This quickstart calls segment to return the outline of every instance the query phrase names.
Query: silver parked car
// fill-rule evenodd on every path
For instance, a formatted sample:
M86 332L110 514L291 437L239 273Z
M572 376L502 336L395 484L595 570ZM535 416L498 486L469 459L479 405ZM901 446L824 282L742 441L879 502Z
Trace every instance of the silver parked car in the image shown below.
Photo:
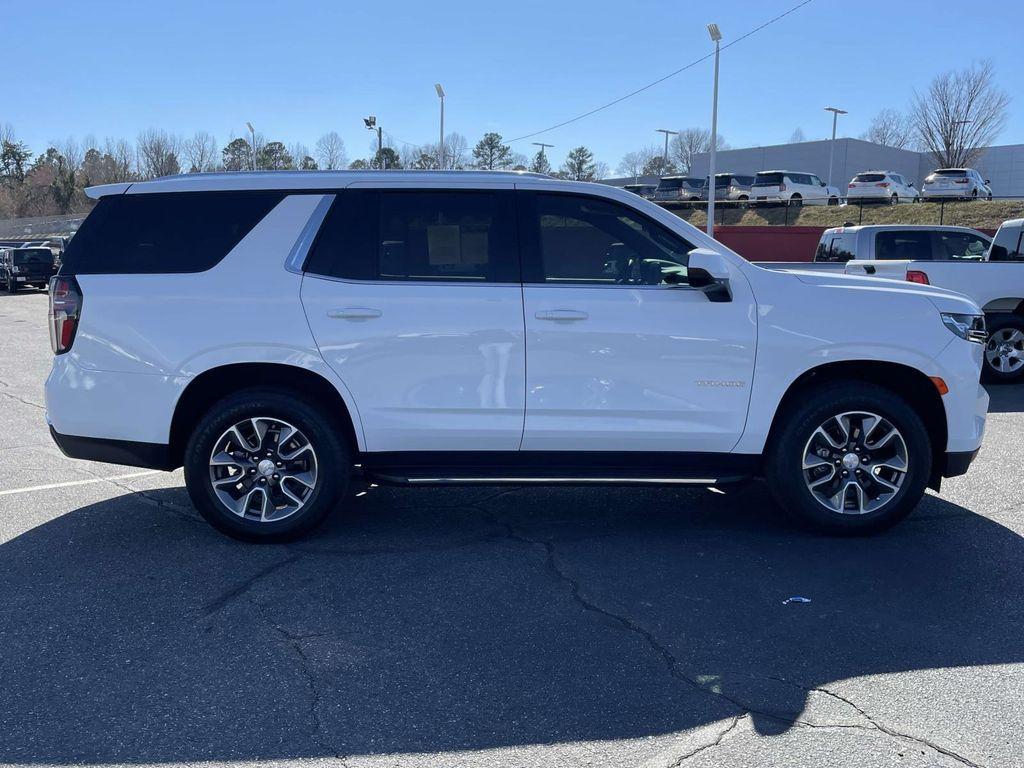
M926 200L944 199L978 200L976 199L992 200L993 194L988 180L983 178L979 172L972 168L948 168L935 170L924 180L921 191L921 197Z
M696 177L680 176L666 176L661 179L654 194L654 201L697 201L701 199L701 191L704 185L704 179Z
M715 200L745 202L750 199L752 186L756 177L752 174L737 174L728 172L716 174L715 179ZM701 200L708 200L708 182L706 178L701 191Z

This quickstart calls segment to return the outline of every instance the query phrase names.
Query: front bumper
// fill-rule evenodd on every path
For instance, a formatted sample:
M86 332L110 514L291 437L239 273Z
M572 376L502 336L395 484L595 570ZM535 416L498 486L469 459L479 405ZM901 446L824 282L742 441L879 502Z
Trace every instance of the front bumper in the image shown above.
M941 473L943 477L953 477L965 474L981 449L977 448L972 451L954 452L947 452L945 455L945 465Z

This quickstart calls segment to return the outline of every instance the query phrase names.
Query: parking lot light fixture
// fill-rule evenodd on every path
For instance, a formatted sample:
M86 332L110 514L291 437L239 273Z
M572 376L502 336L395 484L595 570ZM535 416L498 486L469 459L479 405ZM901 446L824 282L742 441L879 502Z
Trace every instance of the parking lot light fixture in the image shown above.
M826 107L825 110L833 113L832 139L830 145L830 156L828 180L829 187L833 182L833 174L834 152L837 127L837 119L840 114L848 114L848 111L833 107Z
M662 171L663 174L667 172L668 162L668 155L669 135L678 135L679 132L666 129L656 129L656 132L660 132L664 134L664 149Z
M256 170L256 148L255 131L251 122L247 121L246 124L251 136L250 155L250 160L251 170Z
M444 169L444 156L445 152L444 147L444 116L445 92L441 83L435 83L435 89L440 102L440 130L439 153L439 169Z
M720 43L722 36L717 24L713 23L707 25L707 31L715 46L713 85L713 103L710 141L709 164L707 221L706 230L708 235L713 237L714 231L714 216L716 191L715 180L715 169L717 137L717 120L719 69Z

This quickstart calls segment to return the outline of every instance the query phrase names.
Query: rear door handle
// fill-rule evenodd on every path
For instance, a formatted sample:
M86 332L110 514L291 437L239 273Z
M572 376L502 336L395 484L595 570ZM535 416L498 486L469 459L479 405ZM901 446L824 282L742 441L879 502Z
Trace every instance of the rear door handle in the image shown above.
M584 320L589 317L588 313L583 311L559 309L557 310L551 310L539 311L535 313L535 318L540 320L559 321L575 321Z
M382 311L378 309L361 307L347 307L345 308L329 310L327 313L328 317L334 319L370 319L382 317Z

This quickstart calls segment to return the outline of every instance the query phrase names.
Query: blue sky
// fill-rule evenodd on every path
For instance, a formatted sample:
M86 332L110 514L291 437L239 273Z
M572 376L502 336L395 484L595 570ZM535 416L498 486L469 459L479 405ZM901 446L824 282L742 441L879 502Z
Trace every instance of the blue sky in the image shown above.
M367 155L371 137L360 118L373 113L394 140L418 143L437 140L438 106L432 83L440 80L447 90L446 129L464 134L471 145L487 130L509 138L533 132L598 106L682 66L710 50L705 23L717 21L727 42L796 4L798 0L736 0L720 3L673 0L521 0L517 2L260 2L55 2L3 0L7 62L0 72L0 118L37 152L68 135L133 138L144 128L157 127L188 136L199 128L215 135L221 145L245 132L246 119L268 138L311 145L322 132L338 130L351 158ZM813 0L809 5L722 53L719 130L733 147L782 142L799 126L810 140L828 135L831 117L821 109L832 103L851 112L840 120L840 135L857 136L881 107L900 108L938 72L990 57L1002 88L1012 96L1010 121L998 143L1024 142L1024 4L1010 0L955 2L948 0ZM550 157L558 162L570 147L584 143L613 168L625 152L660 141L654 129L709 125L711 64L707 61L635 97L579 122L512 145L516 151L532 154L531 140L555 144Z

